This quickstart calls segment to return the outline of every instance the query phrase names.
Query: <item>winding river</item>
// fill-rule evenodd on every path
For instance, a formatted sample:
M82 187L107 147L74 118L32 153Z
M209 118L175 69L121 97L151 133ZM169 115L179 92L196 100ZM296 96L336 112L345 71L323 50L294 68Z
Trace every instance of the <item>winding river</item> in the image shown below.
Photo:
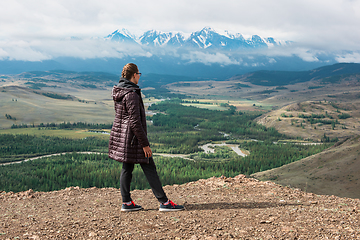
M247 156L246 152L245 154L241 149L239 149L237 145L229 144L225 144L227 143L223 142L219 144L214 144L210 143L200 146L200 148L204 150L205 153L213 153L216 151L210 147L219 146L226 146L232 149L234 152L243 157ZM19 161L9 162L5 163L1 163L0 166L3 165L7 165L20 163L34 160L53 156L57 156L69 153L72 153L70 152L66 152L62 153L58 153L40 156L27 159ZM189 160L194 161L196 161L190 158L189 159L189 155L183 154L173 154L157 153L153 153L153 155L168 157L178 157ZM106 154L108 153L90 152L76 152L79 154Z
M227 143L223 142L220 144L215 144L209 143L199 147L203 149L205 153L213 153L216 151L212 148L209 147L222 146L226 146L230 148L236 153L240 156L244 157L248 156L236 145L230 144L225 144Z

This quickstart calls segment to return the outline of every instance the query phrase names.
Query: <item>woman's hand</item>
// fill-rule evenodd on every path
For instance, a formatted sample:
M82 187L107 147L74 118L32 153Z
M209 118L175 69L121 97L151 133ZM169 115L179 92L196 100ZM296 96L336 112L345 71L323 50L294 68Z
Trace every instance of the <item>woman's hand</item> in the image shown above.
M148 158L152 157L152 151L150 147L148 146L144 147L143 146L143 150L145 154L145 157Z

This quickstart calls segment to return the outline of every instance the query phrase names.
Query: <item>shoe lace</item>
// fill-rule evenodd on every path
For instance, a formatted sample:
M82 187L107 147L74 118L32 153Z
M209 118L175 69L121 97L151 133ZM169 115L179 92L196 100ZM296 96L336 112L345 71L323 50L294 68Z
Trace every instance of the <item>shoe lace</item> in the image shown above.
M170 200L169 201L169 205L170 203L173 207L177 206L175 203Z
M132 200L131 203L129 206L134 205L135 207L135 204Z

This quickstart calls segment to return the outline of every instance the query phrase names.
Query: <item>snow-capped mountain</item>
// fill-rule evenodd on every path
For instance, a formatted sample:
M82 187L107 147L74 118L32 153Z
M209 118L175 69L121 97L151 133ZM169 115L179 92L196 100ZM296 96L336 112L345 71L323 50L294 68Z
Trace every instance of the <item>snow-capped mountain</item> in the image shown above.
M230 39L225 36L219 34L212 29L210 28L204 28L200 31L195 32L190 35L190 36L186 41L186 45L188 46L201 48L205 49L207 48L226 47L229 40L231 41L233 39Z
M125 29L115 31L104 39L119 42L137 43L143 46L162 47L166 46L173 47L183 47L199 49L216 49L231 50L242 49L261 48L265 48L282 45L283 44L271 37L265 38L255 35L248 39L245 39L242 34L238 33L233 34L226 31L222 35L211 28L206 27L201 30L191 33L189 37L185 37L185 34L178 32L177 33L171 32L162 32L151 30L146 32L137 38Z
M172 38L173 33L165 33L152 30L146 32L140 37L138 43L139 41L141 45L152 46L161 46L166 45L168 41Z
M114 41L118 42L135 43L136 43L136 37L133 35L127 30L123 28L122 30L117 30L110 34L104 39Z

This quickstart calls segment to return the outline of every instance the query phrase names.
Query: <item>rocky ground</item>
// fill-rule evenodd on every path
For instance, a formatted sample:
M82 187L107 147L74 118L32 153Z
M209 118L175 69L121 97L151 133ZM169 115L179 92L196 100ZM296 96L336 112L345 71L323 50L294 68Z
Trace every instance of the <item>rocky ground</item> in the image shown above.
M209 239L360 239L360 200L308 193L299 190L281 186L270 182L262 182L240 175L234 178L211 178L181 185L165 186L165 190L170 198L175 202L186 206L186 211L162 213L158 211L159 204L150 190L136 190L132 192L133 200L144 207L143 211L128 213L120 212L121 204L120 190L113 188L94 188L84 189L77 187L73 187L58 191L48 192L37 192L29 191L18 193L4 192L0 193L0 239L189 239L194 240Z

